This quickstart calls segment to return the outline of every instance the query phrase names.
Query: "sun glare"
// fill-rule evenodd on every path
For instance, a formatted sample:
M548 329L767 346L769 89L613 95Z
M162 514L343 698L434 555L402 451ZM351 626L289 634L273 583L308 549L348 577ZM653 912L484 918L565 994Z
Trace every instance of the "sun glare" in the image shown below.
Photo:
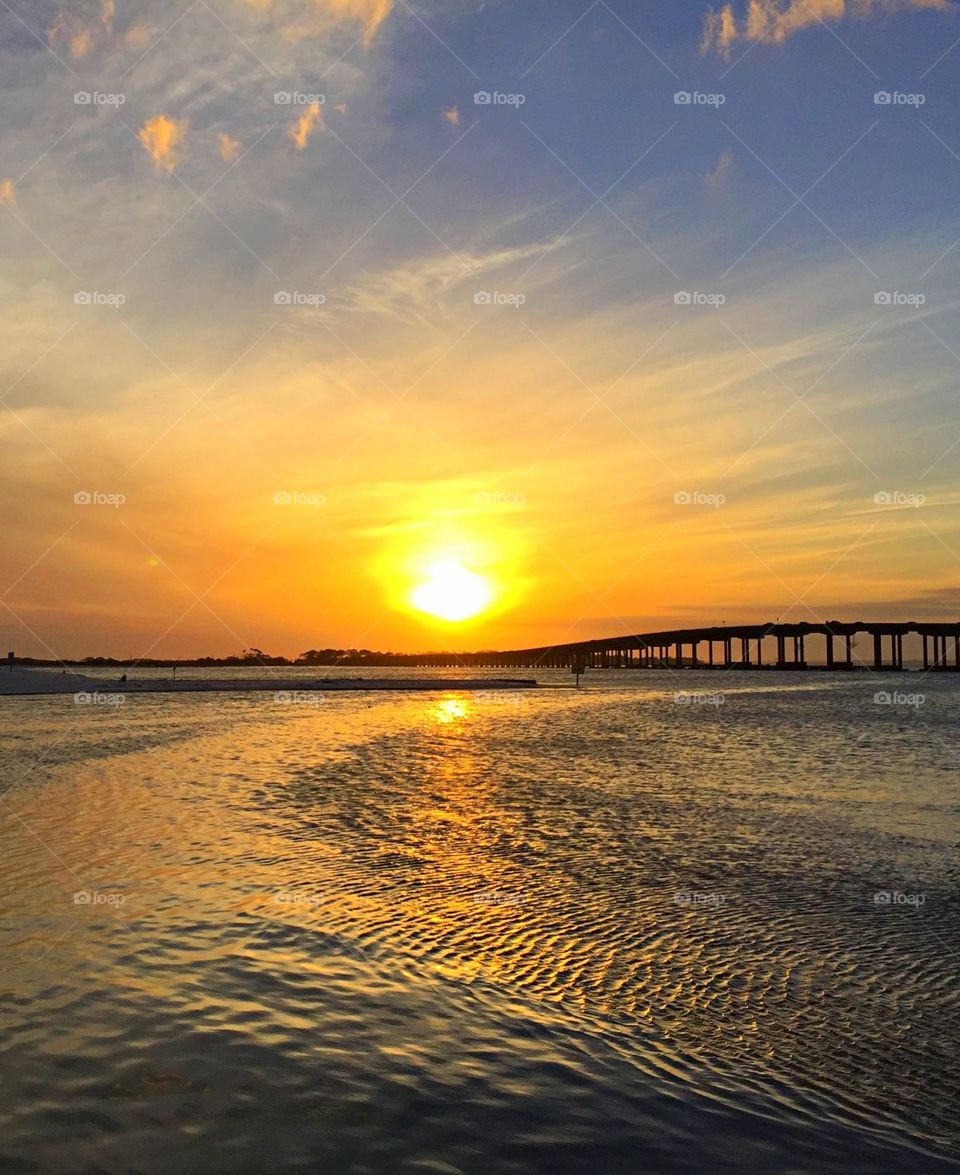
M412 592L411 601L417 610L449 622L458 622L472 618L486 609L492 600L491 586L487 580L467 570L456 561L446 560L434 564L427 569L427 578Z

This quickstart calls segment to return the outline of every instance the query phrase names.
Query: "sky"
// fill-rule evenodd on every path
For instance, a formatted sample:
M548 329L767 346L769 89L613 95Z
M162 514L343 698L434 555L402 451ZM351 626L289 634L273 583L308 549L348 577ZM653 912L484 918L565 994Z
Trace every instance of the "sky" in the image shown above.
M0 285L3 301L0 389L0 639L22 656L225 656L252 646L286 656L325 646L405 651L524 647L662 628L746 620L956 619L960 611L960 238L956 194L960 185L960 10L948 0L743 0L712 7L697 0L237 0L10 2L0 5ZM454 623L416 608L417 588L439 563L478 578L488 590L479 616Z

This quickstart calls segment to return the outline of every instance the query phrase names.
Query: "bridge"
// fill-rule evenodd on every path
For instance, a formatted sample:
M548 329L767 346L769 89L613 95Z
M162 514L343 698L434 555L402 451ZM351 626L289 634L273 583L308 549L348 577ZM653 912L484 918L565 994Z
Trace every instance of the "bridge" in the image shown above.
M921 638L923 670L960 672L960 622L845 622L832 620L824 623L775 623L688 628L553 645L546 647L511 651L458 654L427 654L417 658L419 667L531 668L656 669L798 670L817 669L837 671L859 668L895 671L904 669L903 641L909 634ZM854 659L854 642L859 635L867 636L870 657ZM807 641L812 641L823 650L823 662L807 663Z

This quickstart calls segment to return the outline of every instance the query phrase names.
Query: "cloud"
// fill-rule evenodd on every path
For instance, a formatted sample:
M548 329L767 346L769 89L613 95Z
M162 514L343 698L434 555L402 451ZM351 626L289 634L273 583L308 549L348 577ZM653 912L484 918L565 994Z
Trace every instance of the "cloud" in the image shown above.
M227 133L220 133L219 138L219 153L221 158L226 162L231 163L235 161L239 155L242 146L241 142Z
M728 58L732 43L737 40L775 44L782 43L795 33L812 25L852 19L867 19L877 14L919 9L951 10L951 0L748 0L746 13L738 22L732 3L725 4L719 11L711 9L706 13L700 51L706 53L714 51Z
M718 184L723 178L724 173L732 167L734 163L734 157L731 149L726 149L721 154L713 168L709 169L705 176L705 180L709 187Z
M322 110L317 102L311 104L303 114L290 125L287 136L295 143L297 149L301 151L305 149L314 129L318 124L322 126L323 122Z
M143 124L139 132L139 138L143 146L151 157L158 170L172 171L180 161L180 150L185 140L188 124L185 120L171 120L163 114L159 114Z
M454 106L447 110L443 111L443 118L447 120L452 127L458 127L460 123L460 116L457 106Z
M393 0L308 0L293 4L285 0L244 0L248 5L274 16L281 33L287 40L296 41L325 35L338 26L346 24L361 25L363 30L362 38L365 44L369 43L393 7Z
M16 199L15 186L12 180L7 179L0 182L0 202L11 208L16 206Z
M78 59L86 56L97 42L110 38L113 33L113 22L115 14L115 0L100 0L98 17L85 20L75 13L60 12L48 30L48 41L52 47L65 44L68 48L71 57Z

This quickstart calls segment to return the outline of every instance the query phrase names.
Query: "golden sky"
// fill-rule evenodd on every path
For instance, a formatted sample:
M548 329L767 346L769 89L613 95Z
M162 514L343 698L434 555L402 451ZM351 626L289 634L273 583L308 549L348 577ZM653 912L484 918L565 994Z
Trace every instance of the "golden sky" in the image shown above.
M225 655L251 645L287 655L322 646L407 650L525 646L685 624L781 618L957 617L960 554L955 224L948 218L958 179L954 67L937 62L957 25L952 4L820 4L815 23L789 3L635 10L542 3L391 5L390 0L221 0L183 14L171 4L39 4L22 22L0 16L5 119L0 192L4 295L0 491L4 522L3 638L22 655ZM438 564L484 582L479 615L453 623L417 609L416 593Z

